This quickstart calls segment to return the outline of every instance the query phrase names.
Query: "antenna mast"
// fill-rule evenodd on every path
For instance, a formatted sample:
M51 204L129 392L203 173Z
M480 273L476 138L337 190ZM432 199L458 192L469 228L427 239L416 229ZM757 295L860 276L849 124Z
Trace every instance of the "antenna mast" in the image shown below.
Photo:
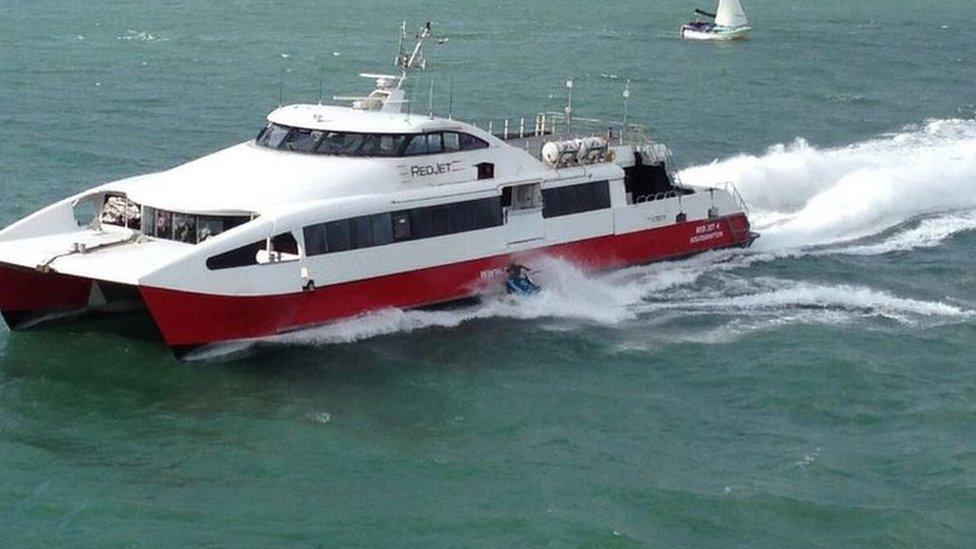
M416 68L425 69L426 65L426 61L423 56L423 46L427 40L431 35L431 24L429 21L424 25L416 36L417 41L409 56L404 50L404 43L406 36L406 22L404 21L401 26L401 30L395 66L399 68L401 72L396 85L397 89L401 89L408 75L410 70Z

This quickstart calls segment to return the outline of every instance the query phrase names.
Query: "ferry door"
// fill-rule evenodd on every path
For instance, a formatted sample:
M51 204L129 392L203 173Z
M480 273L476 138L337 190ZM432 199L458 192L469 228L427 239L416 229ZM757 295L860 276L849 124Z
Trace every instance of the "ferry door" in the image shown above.
M532 243L544 239L544 228L542 211L543 205L540 182L503 187L502 201L508 246L517 246L524 243Z

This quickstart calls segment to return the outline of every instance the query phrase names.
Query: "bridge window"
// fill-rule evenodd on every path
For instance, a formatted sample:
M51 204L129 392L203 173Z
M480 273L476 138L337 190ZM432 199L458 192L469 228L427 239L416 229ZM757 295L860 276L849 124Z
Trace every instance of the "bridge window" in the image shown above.
M468 151L486 148L490 145L485 141L469 134L458 132L435 132L423 134L380 134L316 130L292 127L270 122L257 136L255 143L260 146L273 149L324 155L375 157L395 157Z

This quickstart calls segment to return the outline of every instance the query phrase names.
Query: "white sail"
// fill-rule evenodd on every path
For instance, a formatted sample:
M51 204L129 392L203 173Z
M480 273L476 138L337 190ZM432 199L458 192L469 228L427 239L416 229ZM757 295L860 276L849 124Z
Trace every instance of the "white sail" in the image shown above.
M719 0L718 6L715 19L715 24L730 27L744 26L748 24L748 21L740 3L739 0Z

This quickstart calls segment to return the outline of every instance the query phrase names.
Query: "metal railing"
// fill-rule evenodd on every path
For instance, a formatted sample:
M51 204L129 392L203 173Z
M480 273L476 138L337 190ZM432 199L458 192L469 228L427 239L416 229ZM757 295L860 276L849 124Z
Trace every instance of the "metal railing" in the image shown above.
M483 126L475 123L475 125L504 140L536 137L545 135L560 139L570 139L580 137L598 136L605 137L609 143L642 145L651 142L646 126L618 121L606 121L598 119L572 116L557 112L543 112L530 119L523 117L516 119L503 119L498 121L490 120Z
M740 193L736 185L731 181L724 181L721 188L731 196L738 204L742 211L748 214L749 210L747 203Z

